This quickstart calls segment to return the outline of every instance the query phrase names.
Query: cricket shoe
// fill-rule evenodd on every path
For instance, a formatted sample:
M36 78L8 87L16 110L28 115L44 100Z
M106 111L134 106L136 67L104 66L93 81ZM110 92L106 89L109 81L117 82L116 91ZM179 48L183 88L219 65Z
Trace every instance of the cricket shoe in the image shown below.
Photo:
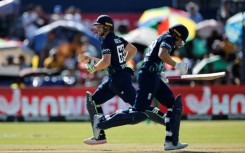
M167 150L165 151L170 150L175 150L182 149L188 146L188 144L186 143L178 143L177 145L173 145L172 142L165 142L164 145L164 150Z
M93 130L94 138L97 139L98 139L101 131L102 130L97 127L97 126L100 122L100 121L103 116L104 115L98 114L96 115L94 115Z
M93 137L86 139L83 141L85 144L92 145L98 145L107 143L107 141L105 137L103 138L96 139Z

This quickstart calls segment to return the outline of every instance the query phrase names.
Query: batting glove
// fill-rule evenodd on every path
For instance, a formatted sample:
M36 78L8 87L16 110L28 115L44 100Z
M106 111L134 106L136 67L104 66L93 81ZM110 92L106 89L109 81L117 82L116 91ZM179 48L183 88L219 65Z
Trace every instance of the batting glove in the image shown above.
M181 63L176 63L174 68L178 70L183 74L186 74L188 70L188 64L184 62L179 62Z
M95 71L94 65L86 64L85 65L86 70L90 73L94 73Z

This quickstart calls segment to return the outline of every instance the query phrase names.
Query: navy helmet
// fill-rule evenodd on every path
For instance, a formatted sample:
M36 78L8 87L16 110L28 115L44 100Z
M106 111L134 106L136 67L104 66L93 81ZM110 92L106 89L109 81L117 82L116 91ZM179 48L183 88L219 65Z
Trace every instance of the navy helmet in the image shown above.
M175 25L169 28L169 32L172 34L173 34L181 38L184 42L185 44L187 39L187 38L189 34L189 32L187 28L183 25L182 24L179 24Z
M95 25L102 24L102 25L110 27L110 31L113 31L114 29L114 23L111 17L107 15L100 15L97 19L95 23L93 24Z

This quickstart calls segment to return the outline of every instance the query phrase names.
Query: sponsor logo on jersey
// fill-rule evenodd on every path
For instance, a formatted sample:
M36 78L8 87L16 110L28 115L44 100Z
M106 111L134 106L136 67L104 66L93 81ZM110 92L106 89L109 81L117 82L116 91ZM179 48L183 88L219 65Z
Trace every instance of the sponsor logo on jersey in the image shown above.
M119 39L114 39L115 43L120 43L123 42Z
M103 48L102 53L110 53L110 49L104 49Z

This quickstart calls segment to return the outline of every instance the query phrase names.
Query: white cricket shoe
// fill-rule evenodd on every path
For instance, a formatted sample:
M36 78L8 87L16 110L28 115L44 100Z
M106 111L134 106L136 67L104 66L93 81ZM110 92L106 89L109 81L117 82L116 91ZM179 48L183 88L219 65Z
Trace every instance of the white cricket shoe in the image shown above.
M97 139L99 138L100 132L102 130L97 127L98 123L100 123L100 120L102 116L103 115L96 114L98 115L94 115L93 130L94 138Z
M173 142L165 142L164 145L164 150L175 150L182 149L188 146L188 144L186 143L178 143L176 146L171 143Z
M86 139L83 141L85 144L92 145L96 145L103 144L107 143L107 142L106 138L102 139L96 139L93 137Z

